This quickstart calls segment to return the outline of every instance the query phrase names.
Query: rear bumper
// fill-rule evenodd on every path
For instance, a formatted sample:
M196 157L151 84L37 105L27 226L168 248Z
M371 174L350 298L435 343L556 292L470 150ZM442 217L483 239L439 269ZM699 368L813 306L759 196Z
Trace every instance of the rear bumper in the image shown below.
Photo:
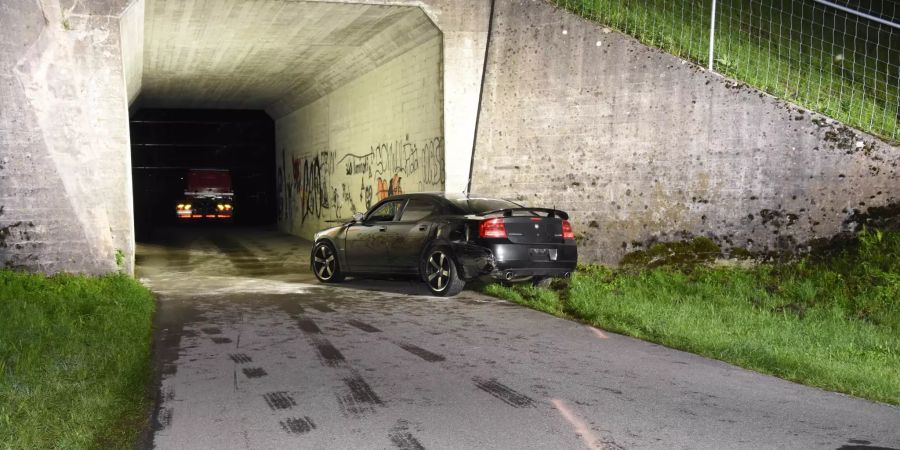
M577 263L577 245L573 242L564 244L511 244L507 243L482 245L466 244L460 244L453 250L463 279L473 279L487 276L498 279L506 279L533 276L566 277L575 270Z
M217 220L230 219L234 216L231 211L218 211L214 209L197 209L189 211L176 211L176 214L179 219L190 219L197 220L201 219L210 220Z

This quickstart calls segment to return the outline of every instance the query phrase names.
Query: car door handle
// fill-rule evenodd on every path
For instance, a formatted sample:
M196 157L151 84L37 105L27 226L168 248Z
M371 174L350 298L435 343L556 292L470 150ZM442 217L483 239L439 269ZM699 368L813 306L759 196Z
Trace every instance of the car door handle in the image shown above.
M418 230L423 231L425 231L427 229L427 225L423 224L418 227Z
M378 229L381 232L385 232L386 230L386 226L379 226Z

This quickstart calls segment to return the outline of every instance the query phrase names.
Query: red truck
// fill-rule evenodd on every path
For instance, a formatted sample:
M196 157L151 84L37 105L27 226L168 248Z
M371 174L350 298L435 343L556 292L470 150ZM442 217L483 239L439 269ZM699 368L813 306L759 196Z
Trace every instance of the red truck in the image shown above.
M205 169L190 169L187 174L187 181L183 199L176 206L176 214L179 219L208 219L230 221L233 217L234 210L233 205L233 199L234 195L231 183L231 173L227 170Z

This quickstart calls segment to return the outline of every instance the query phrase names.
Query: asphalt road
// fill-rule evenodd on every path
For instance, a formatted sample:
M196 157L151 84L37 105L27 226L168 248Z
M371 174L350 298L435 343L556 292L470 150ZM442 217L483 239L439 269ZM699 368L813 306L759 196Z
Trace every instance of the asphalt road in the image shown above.
M165 449L360 448L434 449L439 448L667 448L792 448L853 449L900 448L900 409L807 387L737 368L731 365L573 323L468 291L452 299L431 298L417 282L349 280L339 287L319 285L308 271L308 242L272 231L192 229L165 233L165 241L138 245L138 276L160 296L155 339L160 401L153 414L153 430L146 447Z

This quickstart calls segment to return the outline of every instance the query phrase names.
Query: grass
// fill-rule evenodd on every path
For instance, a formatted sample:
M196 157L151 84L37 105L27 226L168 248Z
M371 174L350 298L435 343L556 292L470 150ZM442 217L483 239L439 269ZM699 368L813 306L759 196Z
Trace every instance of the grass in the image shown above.
M151 375L151 322L155 302L149 291L134 280L122 274L97 278L63 275L51 277L0 270L0 443L1 448L127 448L132 446L147 415L148 402L146 387Z
M897 69L900 58L900 34L891 28L806 0L802 1L718 0L714 65L716 71L774 95L894 142L900 139L900 74ZM548 0L553 3L580 15L631 35L643 42L704 66L708 66L711 0ZM880 6L888 13L888 6Z
M829 255L782 263L669 265L664 263L655 267L626 267L615 270L600 266L585 266L567 282L556 282L550 290L521 285L487 285L482 291L555 315L578 320L609 330L736 364L743 367L801 383L900 406L900 232L864 232L846 248Z

